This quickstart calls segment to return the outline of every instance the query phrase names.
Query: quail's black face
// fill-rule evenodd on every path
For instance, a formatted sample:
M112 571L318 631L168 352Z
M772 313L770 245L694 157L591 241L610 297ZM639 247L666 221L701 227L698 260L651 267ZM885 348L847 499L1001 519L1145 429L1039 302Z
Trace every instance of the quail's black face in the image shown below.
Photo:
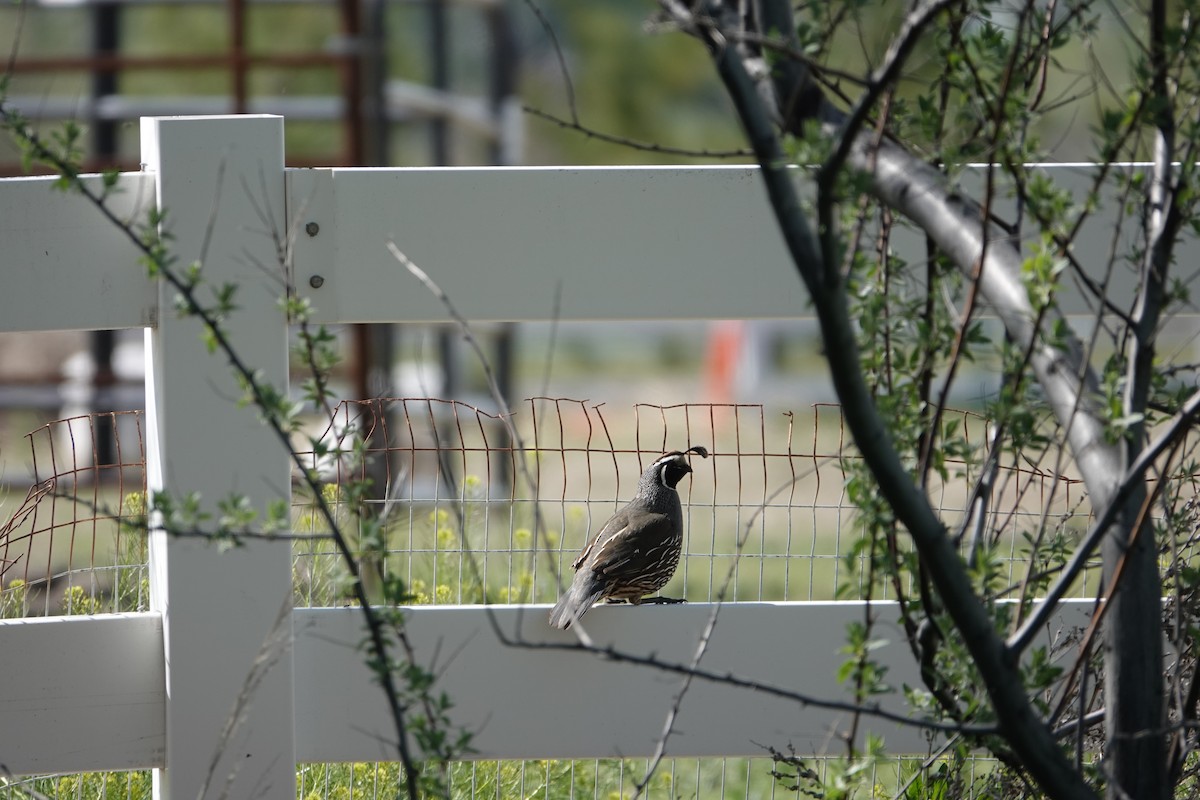
M660 480L662 484L670 488L674 488L682 480L684 476L693 471L682 455L676 455L660 461Z
M698 445L689 448L685 451L673 451L663 456L655 462L643 477L643 483L652 469L656 472L660 484L668 488L674 489L684 476L693 471L687 460L688 455L695 454L707 459L708 455L707 449Z

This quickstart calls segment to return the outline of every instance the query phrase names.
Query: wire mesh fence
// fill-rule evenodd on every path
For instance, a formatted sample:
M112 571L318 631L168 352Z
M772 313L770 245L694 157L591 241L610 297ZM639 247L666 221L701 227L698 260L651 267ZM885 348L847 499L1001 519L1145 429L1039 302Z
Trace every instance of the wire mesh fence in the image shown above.
M837 406L820 404L796 413L746 404L635 405L620 410L563 398L532 398L505 419L460 402L421 398L346 401L316 424L323 447L302 451L303 459L322 479L322 493L353 541L358 513L384 518L387 540L385 569L406 580L420 603L551 602L587 537L633 494L640 471L665 451L703 444L712 456L693 459L694 473L679 487L686 517L687 547L671 590L691 600L818 600L857 596L861 571L847 554L861 531L846 493L847 471L855 459ZM142 418L138 411L76 417L47 424L27 435L35 482L0 530L0 594L8 616L138 610L145 608L145 466ZM1010 582L1018 581L1029 564L1020 532L1040 527L1082 531L1090 520L1082 489L1075 477L1017 459L1001 467L987 515L994 546L1006 549ZM296 481L293 503L297 603L308 607L338 603L345 593L345 574L309 491ZM946 476L931 483L929 493L951 529L962 521L981 467L969 459L949 460ZM983 440L987 421L972 412L953 412L967 439ZM95 446L101 426L117 431L115 455L103 464ZM349 482L368 478L375 483L364 499L345 490ZM358 452L349 444L359 437L366 443Z
M504 419L461 402L410 398L344 402L312 425L322 444L301 454L353 544L360 513L383 518L386 543L383 572L404 578L417 603L552 602L587 536L633 495L640 472L664 452L702 444L711 457L693 460L694 473L679 486L688 536L678 574L663 592L693 601L822 600L862 596L865 568L852 554L861 526L846 489L856 458L837 406L819 405L791 413L749 404L634 405L620 408L561 398L530 398ZM28 435L35 483L0 531L0 609L5 617L130 611L147 609L144 440L141 414L132 412L73 418L45 425ZM1021 532L1039 527L1082 532L1091 513L1073 476L1016 457L999 467L987 520L993 545L1007 553L1008 581L1016 584L1030 567ZM593 761L462 762L453 766L450 782L453 797L622 797L634 791L646 774L645 760L609 759ZM807 775L829 780L845 745L830 741L828 756L795 762L737 758L667 760L644 788L647 797L802 797ZM347 576L309 491L296 479L293 496L295 602L299 606L341 605L347 601ZM397 764L304 764L297 767L298 798L375 798L395 795ZM0 781L0 797L149 798L149 774L135 771ZM927 492L952 528L965 519L982 466L966 456L936 472ZM940 768L938 758L881 758L869 766L880 796L891 796ZM960 797L984 796L994 762L972 756ZM954 422L979 450L987 437L987 420L971 412L953 412ZM101 425L117 431L115 456L105 463L94 444ZM353 481L373 481L365 497L348 490Z
M323 493L354 536L355 511L385 520L388 571L404 578L421 603L552 602L588 536L633 495L640 472L664 452L701 444L711 453L707 461L692 457L694 472L679 486L688 534L678 575L665 591L696 601L851 599L862 595L862 565L847 557L861 531L846 491L847 471L855 460L838 406L818 404L801 412L770 411L759 404L638 405L619 410L563 398L532 398L505 420L458 401L401 399L342 402L322 436L321 453L306 452L306 463L324 478ZM1083 531L1090 512L1076 478L1018 460L1000 468L987 518L992 547L1003 549L1010 584L1020 581L1030 565L1021 532L1048 525L1059 530ZM298 602L321 606L337 600L340 566L332 545L319 539L307 539L296 546ZM936 476L928 491L950 527L962 523L981 467L969 459L948 460L945 480ZM297 529L310 535L327 531L310 495L295 493ZM984 441L987 421L972 412L952 414L969 440ZM342 490L350 481L373 480L371 500ZM345 443L353 434L368 442L361 455L346 455Z
M148 606L146 539L144 535L145 459L142 413L134 411L99 413L47 423L26 435L33 473L33 485L0 530L0 618L34 615L80 614L145 610ZM96 443L106 437L115 445L106 459Z

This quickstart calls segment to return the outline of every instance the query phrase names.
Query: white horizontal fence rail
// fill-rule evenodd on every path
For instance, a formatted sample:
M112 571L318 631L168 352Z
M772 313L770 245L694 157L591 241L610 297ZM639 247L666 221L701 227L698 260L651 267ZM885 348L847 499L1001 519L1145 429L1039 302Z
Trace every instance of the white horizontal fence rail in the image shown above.
M407 626L416 651L438 668L439 686L454 700L453 720L473 733L474 759L637 757L652 753L681 676L638 664L610 662L589 653L544 649L540 645L571 643L575 637L546 627L546 606L419 606L409 610ZM6 670L0 701L0 747L6 767L15 774L161 767L165 762L162 616L148 613L35 619L3 622ZM766 756L763 745L794 745L798 753L840 752L833 725L843 729L851 714L802 702L848 700L845 689L836 679L847 624L863 620L866 610L861 602L749 602L724 605L700 668L710 675L730 675L759 684L758 688L695 680L683 705L667 753L677 756ZM361 615L353 608L295 610L295 757L302 762L395 760L394 727L358 645L364 637ZM602 606L589 612L587 630L599 647L612 646L629 655L677 665L688 665L714 606L691 602L682 606ZM872 604L882 647L873 653L894 687L922 685L892 602ZM928 747L924 732L914 727L866 718L863 727L885 737L891 753L924 753ZM1086 625L1094 608L1092 601L1069 601L1047 627L1054 631ZM907 712L898 696L882 698L882 708L902 716ZM520 645L509 646L497 638L496 629ZM47 657L86 651L88 658Z
M716 319L794 317L807 314L808 298L787 257L756 169L748 168L501 168L296 170L288 173L289 197L301 228L294 246L299 291L313 301L316 321L446 321L447 310L398 263L385 246L389 239L438 282L467 320L550 320L556 316L556 294L561 294L560 320Z
M16 178L0 181L0 242L3 246L3 273L9 288L4 297L0 329L5 332L136 328L156 324L158 307L155 286L147 278L134 242L78 193L52 190L55 178ZM117 219L143 223L154 202L155 180L150 173L122 174L111 195L110 208ZM97 194L103 189L100 177L85 177L85 185Z
M283 170L283 119L250 116L144 119L143 173L121 176L113 203L121 216L137 218L154 198L165 210L178 267L203 257L206 277L238 282L240 309L229 322L235 348L276 386L286 385L287 331L275 301L283 292L279 243L290 240L295 283L322 322L446 320L446 311L386 250L390 238L441 285L471 320L596 320L794 317L806 314L808 300L784 253L755 168ZM0 762L14 774L155 767L159 797L294 797L294 762L394 758L390 721L360 653L363 623L355 609L291 610L291 550L281 541L220 553L200 542L154 536L151 549L152 613L107 617L0 621ZM234 490L260 505L289 491L285 452L242 406L223 358L206 353L193 322L175 317L170 288L149 283L128 239L78 195L53 193L48 179L0 181L0 247L12 285L1 302L0 331L148 327L148 471L151 490L200 491L208 505ZM455 703L453 718L474 732L477 758L646 756L652 753L679 676L579 653L508 645L496 633L531 644L573 642L575 636L546 627L546 607L423 607L407 612L412 641ZM740 676L818 699L846 699L835 679L846 623L866 613L860 603L755 603L724 605L703 669ZM771 692L695 681L667 751L674 755L764 755L764 743L818 752L837 748L829 734L844 714ZM587 629L598 645L674 663L687 663L715 606L693 603L680 607L600 608L588 614ZM895 623L890 644L879 653L893 683L919 684ZM886 734L892 752L924 752L924 738L910 727L875 721L865 725ZM1087 609L1069 604L1053 625L1076 624ZM874 612L894 621L895 610L883 603ZM1200 263L1181 252L1179 264Z

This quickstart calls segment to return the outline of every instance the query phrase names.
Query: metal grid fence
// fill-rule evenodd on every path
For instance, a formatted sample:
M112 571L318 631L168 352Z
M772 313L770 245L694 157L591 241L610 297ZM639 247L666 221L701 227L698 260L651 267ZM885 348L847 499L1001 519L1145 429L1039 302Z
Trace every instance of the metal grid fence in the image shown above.
M860 530L846 493L847 470L854 460L837 406L819 405L794 413L741 404L612 407L559 398L532 398L508 418L519 439L514 442L503 419L463 403L431 399L379 399L343 403L313 428L335 450L360 435L367 443L363 456L307 453L306 460L324 481L322 490L353 542L355 516L346 501L348 481L373 476L378 487L362 511L386 518L386 570L404 578L422 603L550 602L587 534L631 496L642 468L665 451L701 444L711 452L709 460L693 459L694 474L680 486L689 536L679 574L664 592L694 600L823 600L860 594L862 566L846 556ZM144 523L144 445L140 413L84 416L45 425L28 435L36 484L0 531L0 608L6 617L139 610L147 607ZM449 778L454 797L611 797L628 795L645 775L645 760L456 763ZM1052 526L1083 529L1088 518L1076 480L1024 462L1004 466L989 517L1008 556L1010 582L1018 582L1028 566L1017 529L1038 524L1044 514ZM796 797L796 780L770 759L668 759L645 789L647 797ZM297 798L373 798L393 795L396 764L318 764L297 766ZM1 797L149 798L148 772L34 778L0 784ZM345 572L327 539L302 535L294 545L297 606L339 605L346 595ZM948 481L934 483L929 492L951 525L959 519L978 466L964 461L950 464ZM932 757L882 760L870 766L873 782L888 797L938 760ZM309 494L295 481L293 524L299 534L326 533ZM98 465L92 442L97 424L117 429L117 462ZM986 421L970 412L954 412L968 438L981 443ZM802 766L825 778L837 761L817 758ZM968 772L984 780L995 762L980 758ZM966 785L960 796L985 796L976 785ZM840 755L842 745L830 742L829 756Z
M144 530L145 451L141 411L96 413L47 423L26 435L34 483L0 530L0 618L33 615L84 614L144 610L148 609L147 552ZM96 444L102 427L114 433L115 446L111 463L102 463Z
M424 603L552 602L588 534L631 497L642 469L664 452L702 444L712 455L706 460L692 457L694 472L680 487L688 535L678 575L664 591L691 600L825 600L863 596L861 565L845 557L862 531L846 492L847 471L855 460L837 405L818 404L797 413L748 404L635 405L624 410L559 398L532 398L505 420L461 402L425 399L395 399L342 402L321 439L326 446L344 448L351 434L366 439L365 457L342 459L308 452L308 464L325 478L325 496L353 533L353 511L345 502L347 482L371 478L378 488L361 512L384 517L388 551L387 570L401 576ZM988 518L994 546L1002 549L1009 583L1019 583L1029 566L1021 533L1045 524L1054 529L1083 531L1089 519L1078 479L1020 460L1001 468ZM339 566L333 546L319 539L307 539L296 546L298 603L319 606L336 600ZM960 523L980 467L968 461L949 461L946 480L934 479L929 492L949 525ZM298 530L311 535L327 531L310 497L301 491L294 497ZM952 414L969 439L983 442L987 421L972 412Z

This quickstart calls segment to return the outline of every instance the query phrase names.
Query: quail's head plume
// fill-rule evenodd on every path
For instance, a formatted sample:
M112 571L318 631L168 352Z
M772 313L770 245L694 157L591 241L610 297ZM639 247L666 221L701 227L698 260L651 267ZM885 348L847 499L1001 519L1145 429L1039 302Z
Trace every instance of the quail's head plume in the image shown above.
M648 466L640 478L636 494L626 506L614 514L591 539L572 566L576 570L573 582L550 613L550 625L565 630L593 605L600 600L616 601L625 600L636 605L647 595L659 590L671 579L678 565L683 545L683 514L676 486L692 470L686 456L693 453L707 459L708 452L703 446L693 446L686 450L667 453ZM658 602L672 602L657 597Z

